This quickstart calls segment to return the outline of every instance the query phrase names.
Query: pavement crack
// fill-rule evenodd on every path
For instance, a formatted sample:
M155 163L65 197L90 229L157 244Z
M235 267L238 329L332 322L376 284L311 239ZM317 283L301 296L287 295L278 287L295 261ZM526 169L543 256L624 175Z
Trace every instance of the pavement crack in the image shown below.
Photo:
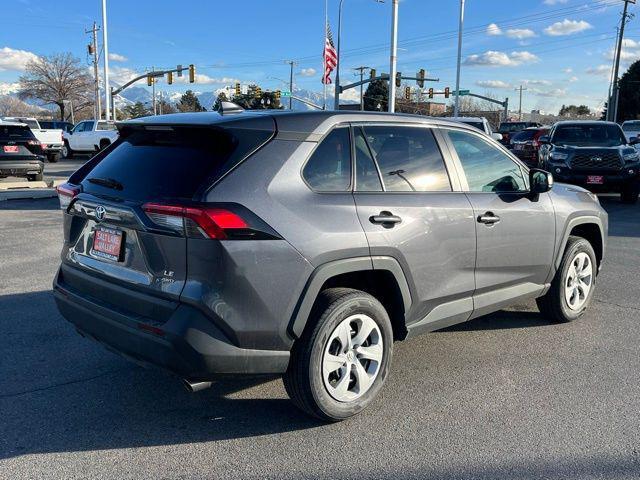
M33 393L44 391L64 386L80 383L91 381L115 373L122 371L127 370L126 368L120 368L101 373L91 377L73 380L56 384L51 385L44 387L37 388L20 392L13 393L0 395L0 400L3 399L12 398Z
M618 303L609 302L602 300L596 300L596 303L600 303L604 304L621 308L630 309L638 311L640 311L640 307L638 307L627 305L618 304Z

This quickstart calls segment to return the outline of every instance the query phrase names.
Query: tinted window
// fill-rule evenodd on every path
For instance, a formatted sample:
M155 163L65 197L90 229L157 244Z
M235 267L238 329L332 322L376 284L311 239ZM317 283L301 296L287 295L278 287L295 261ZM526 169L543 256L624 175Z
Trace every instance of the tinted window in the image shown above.
M426 128L383 126L364 127L367 141L374 155L381 173L386 191L451 191L451 186L442 156L431 131Z
M96 130L116 130L116 127L114 123L108 122L98 122Z
M92 131L93 130L94 122L88 121L83 122L84 126L83 126L81 131L88 132Z
M41 121L40 124L41 128L44 129L51 129L60 128L55 126L56 122L45 121Z
M189 128L175 127L170 131L125 130L111 151L104 157L97 156L95 163L88 162L90 170L81 168L70 180L77 184L79 174L83 176L82 182L83 190L90 193L142 201L169 199L192 199L201 187L207 186L238 164L241 160L271 137L273 131L235 129ZM124 187L119 191L89 182L90 178L113 179Z
M1 125L0 126L0 141L6 141L22 139L34 139L35 137L28 126Z
M479 121L463 121L464 124L474 127L482 131L483 132L485 131L483 122Z
M356 189L359 191L382 191L381 181L372 156L361 128L355 128L354 131L356 162L355 166L356 170Z
M519 132L518 132L510 138L514 141L524 141L531 140L535 137L538 132L537 130L526 130Z
M552 143L563 145L590 146L616 146L626 144L626 140L619 126L615 125L599 124L575 124L573 125L561 125L556 128L553 135Z
M349 190L351 181L351 160L349 128L337 128L330 133L318 146L306 164L303 171L303 176L310 186L315 190L328 192Z
M640 121L627 121L622 124L622 129L625 131L636 131L640 130Z
M526 185L519 165L498 148L493 146L478 136L466 132L450 130L448 134L462 165L471 192L512 192L526 190Z
M520 131L525 129L528 126L524 123L520 123L516 122L517 123L502 123L499 128L499 132L502 133L508 133Z

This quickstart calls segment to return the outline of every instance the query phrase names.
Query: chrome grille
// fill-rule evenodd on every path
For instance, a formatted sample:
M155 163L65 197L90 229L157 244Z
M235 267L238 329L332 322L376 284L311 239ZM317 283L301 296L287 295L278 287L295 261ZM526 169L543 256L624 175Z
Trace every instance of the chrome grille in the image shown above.
M571 161L572 168L577 169L598 169L619 170L623 167L621 156L616 152L605 152L601 153L576 153Z

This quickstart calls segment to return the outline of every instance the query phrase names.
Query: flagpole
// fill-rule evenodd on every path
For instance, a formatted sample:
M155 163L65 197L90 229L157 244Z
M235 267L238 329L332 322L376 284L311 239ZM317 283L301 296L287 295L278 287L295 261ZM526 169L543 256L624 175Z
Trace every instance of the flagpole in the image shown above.
M326 60L325 49L327 36L328 14L328 0L325 0L325 9L324 13L325 13L324 17L323 34L324 35L323 42L323 68L322 73L323 77L323 110L326 110L327 98L327 86L324 80L324 76L326 71Z

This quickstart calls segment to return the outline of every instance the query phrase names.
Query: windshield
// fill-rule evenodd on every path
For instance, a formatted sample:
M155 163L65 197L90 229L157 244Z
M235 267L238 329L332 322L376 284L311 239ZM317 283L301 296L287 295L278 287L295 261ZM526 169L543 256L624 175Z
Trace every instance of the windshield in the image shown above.
M525 123L521 123L515 122L517 123L504 123L500 124L499 131L501 133L508 133L520 131L525 129L526 128L526 124Z
M633 121L629 122L624 122L621 128L625 131L639 131L640 129L640 121Z
M474 127L484 132L484 126L482 121L463 121L464 124Z
M555 130L552 141L553 144L580 146L611 146L626 145L626 140L619 126L615 125L593 124L577 125L572 125L560 126Z

